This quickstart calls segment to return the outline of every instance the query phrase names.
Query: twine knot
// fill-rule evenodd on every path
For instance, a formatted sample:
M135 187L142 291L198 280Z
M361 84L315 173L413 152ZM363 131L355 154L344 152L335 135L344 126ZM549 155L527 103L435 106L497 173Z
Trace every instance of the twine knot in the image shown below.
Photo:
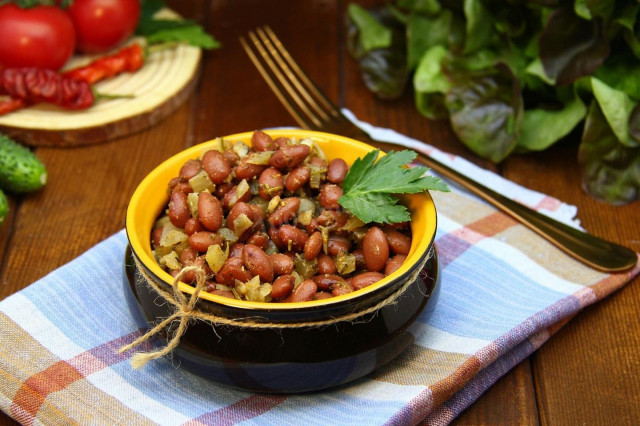
M199 266L192 265L182 268L174 278L172 285L173 293L173 298L164 296L165 300L171 302L176 308L174 313L166 318L133 342L120 348L119 354L129 350L152 337L173 321L179 320L178 326L172 337L164 348L155 351L144 353L140 352L133 355L131 365L136 369L143 367L149 361L163 356L171 352L179 343L181 337L186 330L188 322L193 316L195 306L201 292L204 288L206 284L206 274L203 268ZM186 274L193 271L195 272L196 280L195 290L188 299L185 295L179 288L180 279ZM150 282L150 278L145 275L146 282Z

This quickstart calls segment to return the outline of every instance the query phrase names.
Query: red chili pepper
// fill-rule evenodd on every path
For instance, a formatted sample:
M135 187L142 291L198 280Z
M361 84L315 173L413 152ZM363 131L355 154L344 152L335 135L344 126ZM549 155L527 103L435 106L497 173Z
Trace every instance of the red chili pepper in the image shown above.
M95 98L89 83L65 76L49 69L35 68L5 68L0 74L0 94L6 95L32 103L44 102L51 103L70 109L82 109L87 108L93 104Z
M26 107L30 104L22 99L13 98L9 98L4 100L0 101L0 116L4 115Z
M114 76L123 72L134 72L141 68L145 61L145 55L144 51L140 45L134 43L119 50L115 54L99 58L93 61L88 65L65 72L64 75L93 84L101 80Z

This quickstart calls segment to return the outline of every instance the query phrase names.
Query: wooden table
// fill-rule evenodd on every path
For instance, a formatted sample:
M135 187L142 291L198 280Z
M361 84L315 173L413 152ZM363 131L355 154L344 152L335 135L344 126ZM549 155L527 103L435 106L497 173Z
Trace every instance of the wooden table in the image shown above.
M219 136L266 127L296 125L256 72L238 42L238 37L256 26L269 23L314 81L342 106L348 107L361 119L421 139L487 167L524 186L541 191L578 206L581 222L589 232L640 251L639 203L616 208L599 202L582 192L576 158L577 143L568 142L536 155L514 156L496 168L477 159L458 142L446 122L431 122L421 117L414 108L411 94L392 102L378 101L364 88L356 64L345 51L344 15L347 2L327 0L314 1L206 0L183 2L177 0L168 2L174 10L201 23L224 44L221 49L204 53L201 78L193 96L167 119L146 131L102 144L73 148L40 148L35 151L49 170L49 180L44 190L22 197L11 197L11 214L0 230L0 299L13 294L123 228L127 202L140 180L162 160L191 145ZM579 314L528 359L512 370L456 420L454 424L631 424L640 422L640 278L621 290ZM11 419L3 415L0 424L15 424Z

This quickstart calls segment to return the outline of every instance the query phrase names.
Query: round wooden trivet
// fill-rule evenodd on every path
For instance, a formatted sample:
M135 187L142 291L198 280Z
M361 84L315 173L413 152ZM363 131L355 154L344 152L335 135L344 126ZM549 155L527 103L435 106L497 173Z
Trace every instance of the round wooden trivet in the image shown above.
M144 66L135 73L125 73L94 85L96 91L106 94L132 95L132 98L106 99L98 100L95 105L85 110L74 111L63 109L53 105L39 104L0 117L0 131L27 145L36 146L52 146L67 147L93 144L128 135L154 125L166 117L185 101L195 88L202 49L186 45L181 45L174 48L150 54ZM89 62L92 58L84 56L79 56L71 59L66 68L72 68Z

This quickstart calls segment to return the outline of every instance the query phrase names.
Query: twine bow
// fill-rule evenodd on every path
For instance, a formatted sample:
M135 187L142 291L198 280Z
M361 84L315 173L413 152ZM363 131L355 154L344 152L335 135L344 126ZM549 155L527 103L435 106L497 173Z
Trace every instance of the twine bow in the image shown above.
M188 322L196 311L194 309L200 294L206 283L206 275L202 267L193 265L185 267L176 275L172 284L173 294L173 299L165 297L166 300L172 302L176 307L175 312L147 332L131 343L120 348L119 353L129 350L143 342L162 330L166 326L179 318L179 324L173 336L164 348L151 352L134 354L131 361L131 365L136 369L143 367L149 361L163 356L171 352L179 343L181 337L186 330ZM185 295L179 288L180 279L186 274L192 271L196 273L196 285L194 291L188 299ZM148 283L151 279L143 273ZM142 267L138 269L142 272Z

